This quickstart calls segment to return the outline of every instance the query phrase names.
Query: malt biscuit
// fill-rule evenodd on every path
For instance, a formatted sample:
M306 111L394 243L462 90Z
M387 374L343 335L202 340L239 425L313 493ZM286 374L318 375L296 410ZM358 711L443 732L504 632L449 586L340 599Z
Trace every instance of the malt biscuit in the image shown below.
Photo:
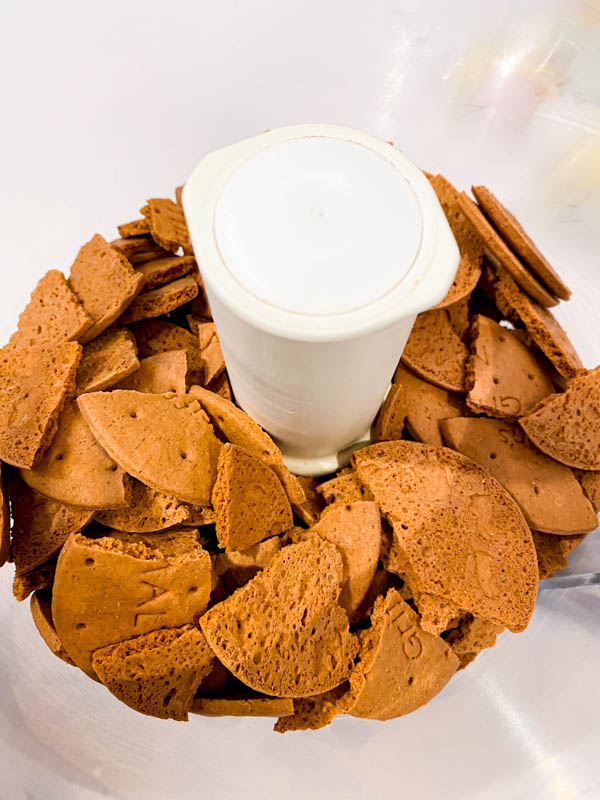
M541 282L553 293L562 300L570 300L571 292L537 247L518 221L485 186L472 186L472 192L479 205L508 245L525 263Z
M322 693L344 682L349 676L357 649L356 638L349 633L347 616L337 602L343 576L342 559L335 546L316 535L306 541L283 548L263 571L225 600L210 609L200 620L200 626L216 656L236 677L255 691L279 697L304 697Z
M559 536L543 533L536 531L532 531L532 535L537 555L539 574L539 581L552 577L559 570L567 567L567 556L585 539L585 534L573 536Z
M474 411L496 417L506 418L513 421L528 411L541 400L553 392L554 388L550 373L538 355L523 343L517 333L501 326L493 320L478 315L473 319L472 332L471 356L467 365L468 383L467 405Z
M353 716L382 720L391 719L411 712L428 702L443 689L457 669L459 662L449 645L440 638L422 630L418 616L395 589L390 589L386 596L377 599L371 621L371 628L361 633L361 646L358 663L350 677L350 692L344 703L344 709Z
M92 654L98 649L162 628L177 627L194 622L207 606L212 585L211 557L197 542L194 531L151 534L152 547L145 545L143 538L135 535L117 534L93 540L78 534L70 536L59 556L53 590L52 613L57 633L72 661L93 678Z
M218 554L215 563L216 572L228 593L232 592L244 585L269 564L277 553L281 550L282 544L279 537L272 537L243 550L230 550Z
M482 650L495 646L497 637L505 628L484 619L474 617L468 613L455 628L448 632L445 639L459 659L461 668L467 666Z
M468 337L471 323L470 316L470 294L460 300L446 307L446 312L450 325L461 340L465 341Z
M491 293L498 308L505 317L515 323L522 323L535 343L562 376L566 378L574 377L582 367L581 361L573 345L556 319L548 309L543 307L527 295L504 270L492 270L486 267L482 276L482 286Z
M181 207L170 199L153 198L148 200L147 204L141 210L149 224L152 237L158 245L171 252L176 253L181 247L186 255L193 252L183 211Z
M120 531L135 533L147 533L163 530L187 522L190 518L190 510L188 506L176 498L153 489L138 481L132 480L127 508L100 511L95 514L96 521L107 527Z
M54 580L56 567L56 556L47 562L22 575L15 575L12 587L13 594L19 602L24 601L32 593L38 590L51 588Z
M84 508L112 508L125 507L127 500L124 472L97 441L81 413L76 401L69 401L60 418L59 429L50 446L39 463L31 470L21 470L21 477L28 486L43 495L66 505Z
M600 471L600 427L597 422L600 412L600 366L593 370L581 373L570 381L565 392L550 395L520 419L519 423L530 440L543 452L560 462L574 468L596 471Z
M9 464L27 469L38 463L55 436L59 418L67 397L74 392L77 371L83 349L75 342L22 348L16 348L9 345L0 350L0 459Z
M15 475L8 484L13 521L11 554L16 575L20 576L40 566L57 554L70 534L80 532L92 521L94 511L67 506L38 494L32 490Z
M263 462L236 445L224 444L219 455L216 481L212 493L212 502L216 515L216 534L220 547L226 550L242 550L289 529L294 524L291 507L283 488L275 473Z
M223 372L220 376L216 378L208 384L207 383L206 389L231 402L233 401L233 395L230 383L226 372Z
M201 353L198 339L191 333L175 324L155 319L150 319L131 324L130 329L135 335L139 358L145 358L161 353L176 350L185 350L187 354L189 377L190 382L202 382L204 378L204 364Z
M343 701L349 690L349 683L345 683L326 692L312 697L298 698L288 702L293 703L293 710L292 714L281 715L274 727L274 731L280 733L302 730L317 730L326 726L339 714L343 712Z
M144 319L157 317L168 313L192 300L198 293L198 284L193 276L188 275L148 291L138 294L121 317L121 323L126 324Z
M93 324L81 338L81 342L88 342L97 336L110 325L123 313L139 292L143 283L143 276L137 273L125 256L107 243L101 235L97 234L81 248L71 268L69 279L69 285L82 304L85 311L91 317Z
M220 445L207 418L198 401L188 395L159 395L126 390L115 390L111 392L89 393L78 397L78 404L82 414L99 443L123 470L147 486L193 504L208 505L216 474L216 463Z
M188 508L190 514L189 519L183 522L182 525L201 526L210 525L216 523L216 515L212 506L202 506L190 505Z
M442 207L458 246L460 254L460 260L458 269L452 284L445 297L437 307L443 307L448 306L469 295L477 283L481 270L483 251L479 237L475 234L458 205L458 192L442 175L428 176L428 177Z
M136 267L136 271L144 276L144 282L142 288L142 292L148 292L156 288L197 271L196 263L193 256L169 256L145 262Z
M88 315L67 282L62 272L58 270L50 270L39 281L26 308L19 316L18 329L10 338L10 344L19 347L38 346L44 344L54 344L64 341L78 341L92 325L92 320Z
M464 393L466 389L465 384L468 349L452 328L444 308L418 314L401 357L402 362L423 379L449 390Z
M267 433L247 414L231 402L217 394L199 386L192 386L189 391L190 395L198 399L216 427L226 440L266 463L273 469L281 482L294 509L308 525L313 524L316 520L307 503L304 491L296 476L292 475L283 462L282 453Z
M567 535L589 532L598 526L596 513L570 469L545 455L529 444L521 428L517 425L497 420L471 417L448 420L442 423L442 429L448 445L488 470L498 480L517 502L529 526L542 532Z
M95 339L84 346L81 360L77 374L76 394L103 390L113 386L139 369L135 340L131 332L124 328L112 328L107 330Z
M183 350L171 350L141 359L139 363L139 369L131 375L118 383L114 388L156 394L171 392L183 395L186 391L186 379L188 368L187 352Z
M204 378L206 385L218 378L224 371L226 367L218 336L213 322L206 322L197 326L197 334L199 338L202 357L205 363L205 374Z
M200 630L194 625L186 625L178 628L168 628L154 631L96 650L92 658L93 669L102 682L115 697L131 708L141 713L159 718L186 721L198 686L211 671L215 658Z
M394 441L372 445L354 453L352 459L360 480L371 490L381 511L393 527L396 567L413 592L425 592L452 602L457 608L506 626L515 632L525 629L532 613L537 591L537 573L534 549L530 531L516 503L499 483L488 472L461 455L450 450L412 442Z
M375 574L379 557L381 534L381 524L379 512L374 502L356 502L331 508L311 530L338 547L342 557L344 570L342 590L338 602L351 616L364 598Z
M126 257L131 264L136 267L147 262L173 256L169 251L165 250L155 243L150 234L127 238L120 238L111 241L109 245Z
M317 487L317 491L324 499L328 505L345 504L363 500L372 500L373 496L367 488L363 486L355 472L353 470L344 474L340 474L334 478L321 484Z
M142 218L118 225L118 232L121 237L126 238L148 234L150 230L148 222L145 218Z
M541 305L545 307L550 307L558 304L558 300L526 267L508 247L477 206L466 193L462 192L459 196L458 203L461 210L483 243L487 256L495 265L499 265L506 270L521 288L525 291Z
M35 625L40 635L52 653L64 662L74 666L74 663L68 655L61 642L56 632L52 618L51 605L51 592L47 589L42 589L34 592L31 596L30 603L30 611Z
M258 694L248 693L247 694L233 695L225 697L199 697L195 698L190 709L191 713L212 717L229 716L264 717L285 717L294 713L294 704L291 699L271 697Z
M600 510L600 472L585 471L574 469L574 473L582 488L585 495L589 500L597 514Z
M439 425L440 420L464 414L464 401L462 397L423 380L407 369L401 363L396 370L392 386L378 414L373 436L373 441L379 441L402 438L405 426L415 440L438 446L443 446Z

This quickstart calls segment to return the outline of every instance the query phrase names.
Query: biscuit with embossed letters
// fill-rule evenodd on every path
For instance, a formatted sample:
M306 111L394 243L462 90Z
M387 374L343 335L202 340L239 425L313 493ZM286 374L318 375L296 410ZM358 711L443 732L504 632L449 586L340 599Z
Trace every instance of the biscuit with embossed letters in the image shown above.
M394 528L393 545L396 567L414 592L425 592L452 602L457 608L506 626L516 632L526 627L533 611L537 592L538 577L535 552L530 530L517 504L496 479L478 465L454 451L413 442L395 441L372 445L354 453L352 459L360 480L371 490L382 513Z
M113 533L108 537L89 539L80 534L70 535L59 557L53 588L52 614L57 633L67 653L77 666L93 677L92 655L95 650L164 627L178 627L195 621L206 608L212 586L212 571L210 555L198 543L194 529L164 533L155 533L146 538L138 535Z

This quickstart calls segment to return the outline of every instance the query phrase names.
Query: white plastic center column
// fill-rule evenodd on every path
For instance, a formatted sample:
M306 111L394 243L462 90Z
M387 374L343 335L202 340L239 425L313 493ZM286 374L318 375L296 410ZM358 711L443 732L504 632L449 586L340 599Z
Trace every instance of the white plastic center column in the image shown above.
M237 403L276 439L291 470L300 474L326 474L346 463L354 446L368 439L368 431L387 390L416 314L437 303L445 295L459 261L457 246L428 180L400 151L368 134L337 126L305 125L274 130L211 154L199 164L183 190L183 205L196 257L204 282Z
M362 144L325 137L313 137L285 141L253 155L236 170L224 186L215 212L215 236L225 264L235 278L258 298L282 310L305 315L328 315L345 313L369 305L389 291L402 280L412 265L419 249L422 231L421 211L413 190L402 174L390 161Z

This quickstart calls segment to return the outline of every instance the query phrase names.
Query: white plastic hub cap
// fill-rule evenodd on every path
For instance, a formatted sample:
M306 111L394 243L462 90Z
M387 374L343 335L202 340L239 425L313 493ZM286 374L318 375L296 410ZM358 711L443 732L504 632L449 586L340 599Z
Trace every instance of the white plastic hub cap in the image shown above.
M326 315L346 313L371 304L392 290L408 273L419 251L422 233L422 220L420 206L408 182L394 164L364 144L337 138L307 136L274 144L249 157L235 170L223 187L215 210L214 234L223 263L236 280L258 298L282 310L301 314Z

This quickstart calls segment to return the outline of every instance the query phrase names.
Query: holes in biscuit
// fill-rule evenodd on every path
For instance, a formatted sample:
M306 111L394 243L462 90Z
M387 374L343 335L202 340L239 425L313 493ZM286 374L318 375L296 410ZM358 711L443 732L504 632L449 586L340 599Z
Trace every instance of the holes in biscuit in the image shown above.
M411 675L408 679L408 685L410 686L412 685L414 681L414 677L412 676Z
M118 469L118 465L115 463L114 463L107 469L112 472L116 472Z
M534 380L534 375L530 373L529 375L528 373L528 379L530 380Z
M82 622L78 622L77 624L76 622L76 629L80 630L86 628L86 624Z
M136 419L137 417L137 413L135 410L131 410L129 415L131 418Z
M496 460L497 454L495 452L491 452L489 455L490 459L494 460L495 458Z
M498 337L498 341L501 343L504 343L505 341L505 337L502 335Z
M187 458L187 454L186 453L182 451L180 454L181 459L184 460Z
M538 486L534 485L533 488L536 495L538 495L540 494L540 490Z
M94 559L90 557L87 557L84 562L86 566L91 566L95 564Z
M499 379L497 377L493 377L493 382L496 386L499 382Z
M196 586L191 586L188 591L190 592L188 593L193 593L198 591L198 587Z
M64 459L64 454L62 453L60 453L56 455L56 461L60 461Z

